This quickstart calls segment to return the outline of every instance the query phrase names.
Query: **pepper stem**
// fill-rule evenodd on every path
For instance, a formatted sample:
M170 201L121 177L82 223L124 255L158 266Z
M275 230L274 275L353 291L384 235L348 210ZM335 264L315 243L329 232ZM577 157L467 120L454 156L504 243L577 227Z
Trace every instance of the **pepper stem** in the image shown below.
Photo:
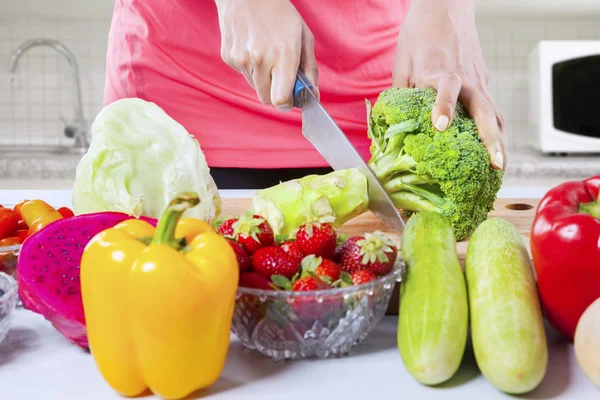
M600 219L600 196L599 194L597 201L593 202L585 203L581 203L579 207L579 211L580 213L584 213L592 216L598 219Z
M182 247L182 245L175 237L175 232L179 219L186 210L199 204L200 200L197 194L192 192L187 192L179 195L171 201L163 213L158 223L155 234L150 244L164 244L172 247L178 249Z

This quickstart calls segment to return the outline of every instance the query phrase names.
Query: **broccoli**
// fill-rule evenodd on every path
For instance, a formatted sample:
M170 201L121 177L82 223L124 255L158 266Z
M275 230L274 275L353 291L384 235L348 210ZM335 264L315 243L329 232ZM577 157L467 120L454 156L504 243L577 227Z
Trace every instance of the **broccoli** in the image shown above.
M480 223L485 220L492 209L502 182L503 171L492 169L488 154L479 137L475 123L461 104L457 103L452 123L445 132L437 132L431 122L431 113L436 97L436 90L429 88L390 88L382 91L373 107L367 99L368 135L372 141L370 149L371 157L368 164L383 185L395 204L407 216L426 210L437 211L447 217L452 226L456 240L462 240L468 237Z

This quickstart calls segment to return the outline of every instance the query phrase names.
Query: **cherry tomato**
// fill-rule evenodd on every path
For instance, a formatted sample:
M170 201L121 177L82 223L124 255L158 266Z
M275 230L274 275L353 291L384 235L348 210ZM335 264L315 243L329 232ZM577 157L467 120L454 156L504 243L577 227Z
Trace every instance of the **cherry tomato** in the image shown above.
M22 218L27 224L31 228L34 222L40 218L54 218L54 220L61 219L63 218L61 214L54 208L42 200L32 200L24 203L21 210Z
M62 218L69 218L74 216L74 214L72 210L70 208L66 207L61 207L56 210L64 217Z
M18 219L16 215L13 210L6 208L0 208L0 238L10 237L14 235L17 229L18 223Z
M14 236L12 237L7 237L3 239L0 240L0 247L4 247L18 245L23 243L23 241L21 238Z
M57 220L53 215L52 215L47 214L40 217L33 222L30 226L28 230L28 236L30 236L35 233L39 231L51 223Z
M20 221L22 218L21 213L21 209L24 203L25 203L30 200L23 200L14 206L13 210L17 216Z
M29 236L28 229L28 228L26 229L21 229L17 230L15 236L19 238L23 241Z
M28 227L24 220L20 220L18 221L17 230L28 229Z

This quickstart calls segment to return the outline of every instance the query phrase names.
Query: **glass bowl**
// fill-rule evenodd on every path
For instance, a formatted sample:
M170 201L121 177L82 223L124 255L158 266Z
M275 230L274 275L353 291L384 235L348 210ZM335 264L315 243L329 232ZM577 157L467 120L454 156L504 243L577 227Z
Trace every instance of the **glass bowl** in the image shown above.
M265 290L239 287L237 292L236 303L232 325L232 331L240 340L244 347L255 350L276 360L294 360L308 358L340 357L348 354L353 347L362 342L382 318L388 307L396 282L400 282L404 271L404 264L399 258L392 272L369 283L353 286L306 292Z
M9 275L14 278L16 277L16 270L18 255L22 245L13 245L11 246L0 247L0 271Z
M0 343L5 339L8 333L14 309L15 309L17 300L17 282L13 277L0 271Z
M13 278L17 280L16 272L17 262L19 253L22 245L14 245L10 246L0 247L0 273L4 273ZM22 307L22 303L17 292L16 299L16 305L18 308Z

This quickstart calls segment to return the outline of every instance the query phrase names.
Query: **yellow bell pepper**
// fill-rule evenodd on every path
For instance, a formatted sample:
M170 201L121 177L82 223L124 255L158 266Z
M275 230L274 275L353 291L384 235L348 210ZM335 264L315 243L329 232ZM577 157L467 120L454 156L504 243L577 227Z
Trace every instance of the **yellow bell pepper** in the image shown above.
M235 304L239 273L235 254L225 239L204 221L188 218L179 219L185 210L198 204L200 199L194 194L183 194L172 201L155 228L143 220L130 219L98 234L86 245L81 262L81 289L90 350L101 375L113 389L125 396L138 396L149 390L156 395L168 399L179 399L213 384L222 372L229 347L231 325Z

